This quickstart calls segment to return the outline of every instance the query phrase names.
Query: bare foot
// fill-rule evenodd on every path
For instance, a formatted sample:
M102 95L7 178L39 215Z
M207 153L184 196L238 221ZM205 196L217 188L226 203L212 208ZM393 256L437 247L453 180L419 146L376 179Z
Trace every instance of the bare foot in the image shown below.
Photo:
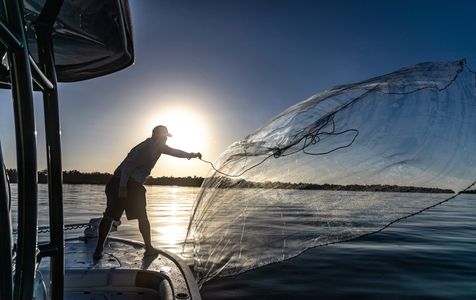
M161 251L153 247L149 247L148 249L147 247L144 253L144 256L154 256L159 254L160 252Z
M96 248L96 249L93 254L93 259L98 260L102 258L104 254L103 250L100 250Z

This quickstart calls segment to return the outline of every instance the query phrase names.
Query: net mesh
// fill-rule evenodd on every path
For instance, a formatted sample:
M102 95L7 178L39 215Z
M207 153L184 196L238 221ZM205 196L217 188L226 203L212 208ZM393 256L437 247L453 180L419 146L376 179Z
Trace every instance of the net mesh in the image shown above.
M471 187L476 179L476 135L472 132L476 125L476 99L475 76L464 60L452 62L422 63L382 76L354 84L340 86L324 91L290 107L244 139L231 145L215 162L215 169L205 181L195 202L185 245L193 248L196 275L200 284L216 276L230 276L271 263L291 258L310 248L353 239L379 231L394 222L452 198L458 193Z

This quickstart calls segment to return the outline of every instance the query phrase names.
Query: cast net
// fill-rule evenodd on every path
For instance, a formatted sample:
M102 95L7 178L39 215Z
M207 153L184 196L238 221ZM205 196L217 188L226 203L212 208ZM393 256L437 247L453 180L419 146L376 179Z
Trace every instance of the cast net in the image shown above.
M380 231L395 222L453 198L460 192L470 188L476 179L476 133L476 98L475 75L467 66L465 61L423 63L359 83L332 88L290 107L244 139L231 145L215 163L215 169L205 181L195 202L185 245L193 247L195 264L194 268L200 284L216 276L230 276L268 264L291 258L310 248L349 240Z

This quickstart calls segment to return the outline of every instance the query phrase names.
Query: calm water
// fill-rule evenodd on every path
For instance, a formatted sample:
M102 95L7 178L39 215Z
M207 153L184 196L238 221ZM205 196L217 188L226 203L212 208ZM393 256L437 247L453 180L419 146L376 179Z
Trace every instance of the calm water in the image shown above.
M182 249L182 243L185 239L187 227L189 222L191 208L194 200L199 190L198 188L176 187L169 187L147 186L147 210L151 226L152 238L154 245L179 254ZM64 212L65 224L82 223L88 223L91 218L100 218L105 208L106 200L104 192L104 186L96 185L64 185L63 191L64 195ZM111 234L115 236L142 241L142 238L138 229L137 220L128 221L124 214L121 220L121 224L118 231ZM48 226L47 190L47 185L39 185L39 226ZM12 198L16 200L17 192L16 185L12 185ZM67 231L66 236L76 236L82 231L71 232ZM13 203L13 223L16 223L15 213L16 209L15 200ZM40 236L41 241L45 236Z
M268 266L233 277L210 280L202 289L202 298L207 299L335 299L357 298L378 299L476 299L476 195L463 195L447 203L396 224L381 233L355 241L310 249L299 257L277 264ZM152 235L155 245L180 254L188 223L191 207L199 188L168 187L148 186L148 211L152 228ZM101 217L106 202L102 186L86 185L64 185L65 223L87 222L90 218ZM141 241L136 222L123 219L123 223L114 235ZM40 226L48 223L45 204L47 192L45 185L40 185L39 191L40 205ZM13 184L12 190L15 197L17 187Z

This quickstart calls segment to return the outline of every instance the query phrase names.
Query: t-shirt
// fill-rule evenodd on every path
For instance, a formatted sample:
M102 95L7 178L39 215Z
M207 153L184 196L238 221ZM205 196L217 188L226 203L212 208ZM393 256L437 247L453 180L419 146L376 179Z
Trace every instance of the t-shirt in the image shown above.
M148 138L133 148L131 150L123 161L115 170L114 175L120 176L120 187L127 187L127 181L131 178L140 183L144 183L146 179L150 174L161 154L166 154L177 157L184 158L191 158L191 153L185 152L184 151L172 148L163 143L158 142L152 138Z

